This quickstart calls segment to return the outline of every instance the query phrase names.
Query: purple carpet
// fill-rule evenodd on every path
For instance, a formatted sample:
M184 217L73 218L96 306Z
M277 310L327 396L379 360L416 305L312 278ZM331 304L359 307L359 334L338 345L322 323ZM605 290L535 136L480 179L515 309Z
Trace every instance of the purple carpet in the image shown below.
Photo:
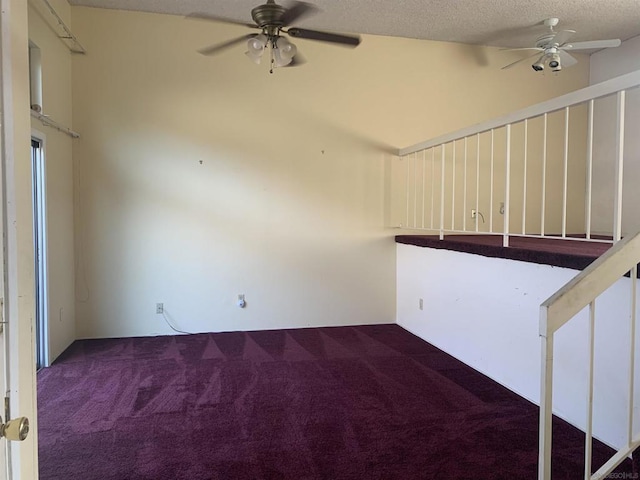
M503 235L446 235L444 239L440 240L438 235L399 235L395 237L397 243L440 249L444 249L480 255L490 257L494 257L582 270L613 246L609 243L547 238L521 237L509 237L509 248L503 247Z
M395 325L382 325L179 336L76 341L51 367L38 372L40 479L45 480L68 480L341 479L455 479L494 480L535 479L537 468L538 408L446 354ZM555 420L553 466L554 480L580 478L583 467L583 434L563 421ZM598 442L594 447L594 467L601 465L612 451Z

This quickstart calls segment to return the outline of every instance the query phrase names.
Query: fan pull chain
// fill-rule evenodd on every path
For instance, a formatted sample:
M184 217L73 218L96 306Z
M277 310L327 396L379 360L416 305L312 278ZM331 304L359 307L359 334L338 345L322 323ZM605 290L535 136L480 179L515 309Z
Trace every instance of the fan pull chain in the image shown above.
M275 59L274 56L274 46L272 42L270 45L269 52L270 50L270 74L273 74L274 72Z

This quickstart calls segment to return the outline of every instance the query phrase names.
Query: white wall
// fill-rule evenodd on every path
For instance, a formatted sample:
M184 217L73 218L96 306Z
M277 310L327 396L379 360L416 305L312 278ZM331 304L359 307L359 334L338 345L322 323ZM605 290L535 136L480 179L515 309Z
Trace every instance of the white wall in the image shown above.
M535 403L539 405L540 369L539 305L579 272L574 270L450 251L397 244L397 316L398 324L460 360ZM594 414L594 431L596 436L610 445L619 447L626 444L626 425L629 340L629 305L630 279L623 278L597 300ZM554 399L555 413L584 430L586 413L587 369L587 313L583 311L556 334L555 356ZM419 309L419 298L424 300L424 310ZM636 395L636 411L640 405L640 398Z
M75 340L74 256L73 203L73 180L72 139L67 135L45 126L39 120L32 118L32 128L45 135L44 150L46 173L47 233L48 308L49 334L49 357L51 362ZM58 39L57 22L42 2L29 3L29 39L41 49L43 102L43 113L65 126L72 127L71 88L71 54L65 43ZM66 0L56 0L51 3L66 24L70 25L70 6Z
M614 160L616 104L614 97L596 101L596 112L594 124L594 195L593 200L594 230L604 232L611 232L613 210ZM640 121L640 88L627 92L625 119L625 128L623 218L623 231L630 234L640 229L640 217L637 212L640 204L640 189L636 188L640 180L640 137L637 132ZM640 69L640 36L624 41L620 47L603 50L592 55L590 65L590 82L593 84Z
M392 158L383 147L408 145L587 85L588 63L582 63L559 76L533 76L528 68L501 71L499 67L510 60L503 51L443 43L369 36L354 50L300 40L297 45L309 62L300 68L282 69L270 76L265 65L257 66L246 59L242 44L210 59L197 54L196 49L247 33L243 28L160 15L76 7L72 9L74 30L89 52L73 59L73 123L83 136L73 147L78 185L76 208L77 302L78 337L128 336L172 333L155 312L155 303L161 301L179 328L188 331L213 331L392 322L395 317L395 231L385 229ZM246 294L247 309L235 307L236 295ZM479 61L480 55L489 55L489 64Z
M590 70L590 84L595 84L640 69L640 35L622 43L619 47L604 49L591 55Z

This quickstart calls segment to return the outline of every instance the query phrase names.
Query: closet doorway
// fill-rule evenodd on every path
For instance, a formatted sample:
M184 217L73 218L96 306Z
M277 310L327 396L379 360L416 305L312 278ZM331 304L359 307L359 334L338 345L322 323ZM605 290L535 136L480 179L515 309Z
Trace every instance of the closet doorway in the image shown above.
M46 182L44 148L44 137L40 138L32 136L31 143L33 208L33 220L35 263L35 297L36 303L35 322L36 369L48 366L48 323L47 278L46 203L46 194L45 190Z

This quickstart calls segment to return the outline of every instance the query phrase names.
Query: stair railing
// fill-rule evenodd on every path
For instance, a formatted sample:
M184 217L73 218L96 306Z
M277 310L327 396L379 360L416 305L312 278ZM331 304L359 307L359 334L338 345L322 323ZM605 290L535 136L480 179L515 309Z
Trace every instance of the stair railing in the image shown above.
M539 453L539 480L551 480L552 409L553 403L552 389L554 366L554 334L584 308L589 306L589 332L587 337L589 354L588 383L586 403L587 407L587 418L585 432L585 461L584 480L603 480L640 445L640 436L633 432L635 339L637 300L638 292L637 288L638 264L640 260L640 231L634 235L625 237L555 293L540 306L540 334L542 341L542 362L540 408ZM595 473L591 473L592 467L594 365L595 302L598 297L627 273L630 277L630 307L629 326L630 330L628 391L627 434L626 444L621 448L601 467Z
M502 234L504 246L508 246L509 236L560 237L565 239L616 242L623 236L622 215L626 92L640 86L640 70L570 93L483 123L401 149L397 153L406 170L406 177L400 226L409 229L438 231L441 238L447 233L473 233ZM611 232L592 232L594 136L594 101L611 96L616 97L615 124L615 176L613 188L613 226ZM579 163L579 174L586 178L586 186L570 177L574 167L575 155L584 156L584 164ZM575 214L576 188L584 190L584 198L578 198L579 215ZM561 193L556 193L556 185L561 178ZM576 139L585 137L586 143L576 144ZM514 164L516 156L518 161L516 178ZM552 128L548 125L552 121L560 125ZM504 216L501 223L496 218L497 214ZM533 183L538 176L541 180L539 185ZM519 205L515 212L514 199ZM553 184L553 198L549 195ZM554 208L557 203L561 211Z

